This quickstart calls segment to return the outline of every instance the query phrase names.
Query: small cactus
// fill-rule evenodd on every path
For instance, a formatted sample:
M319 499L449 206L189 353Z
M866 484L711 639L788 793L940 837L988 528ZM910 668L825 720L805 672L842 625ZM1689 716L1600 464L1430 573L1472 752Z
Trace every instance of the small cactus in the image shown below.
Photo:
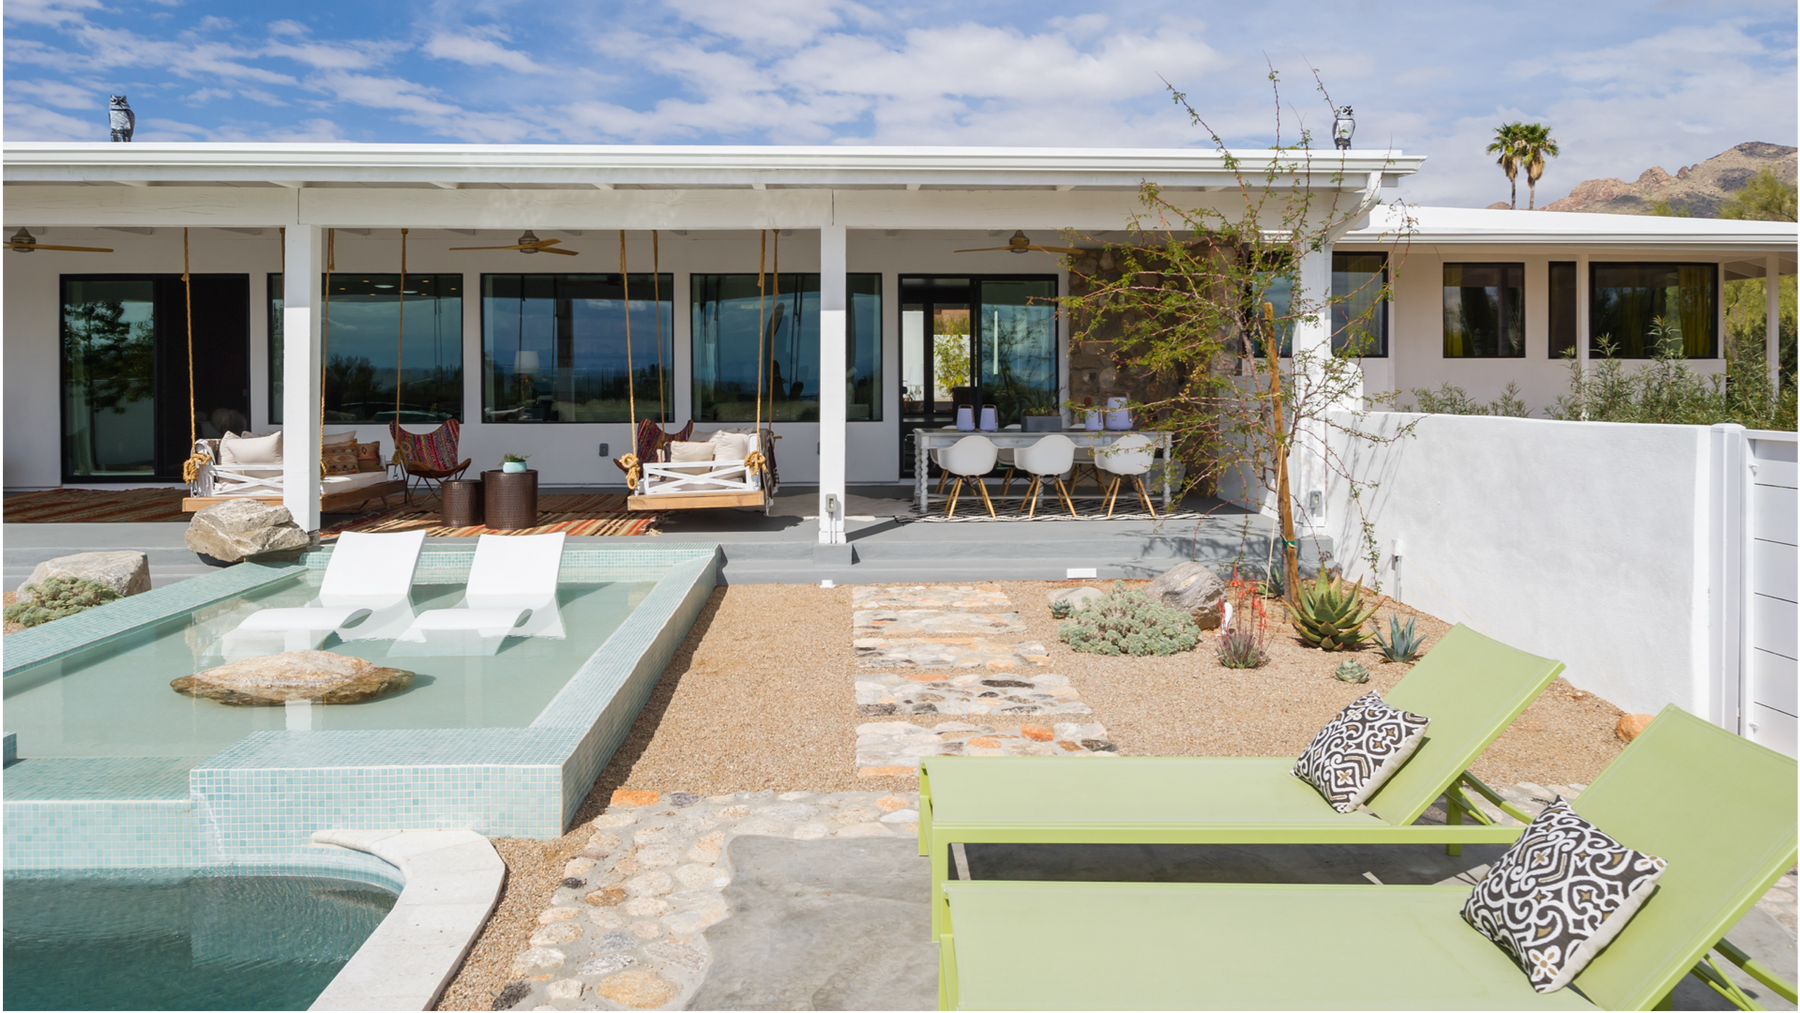
M1359 684L1367 682L1369 678L1369 673L1367 669L1360 661L1352 660L1346 660L1338 665L1334 671L1334 677L1339 681L1348 683Z

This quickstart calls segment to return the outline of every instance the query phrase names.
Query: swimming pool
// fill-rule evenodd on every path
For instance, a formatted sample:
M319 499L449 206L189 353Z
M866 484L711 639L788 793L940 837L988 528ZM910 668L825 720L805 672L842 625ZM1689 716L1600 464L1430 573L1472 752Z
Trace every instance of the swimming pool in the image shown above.
M7 1009L306 1009L395 905L395 893L366 883L318 876L201 875L190 872L142 873L126 875L63 877L7 877L4 894L4 1004Z
M5 680L5 719L22 755L36 757L199 757L219 752L255 731L287 730L300 723L283 707L231 706L174 692L169 681L225 662L219 646L225 635L258 609L303 605L317 594L321 575L312 571L8 674ZM354 704L305 707L304 730L524 727L531 724L580 667L643 601L656 581L645 579L560 584L558 597L566 638L508 638L496 655L463 657L388 657L393 640L327 640L322 649L417 673L409 689ZM416 610L451 607L462 596L461 584L414 584L413 605Z

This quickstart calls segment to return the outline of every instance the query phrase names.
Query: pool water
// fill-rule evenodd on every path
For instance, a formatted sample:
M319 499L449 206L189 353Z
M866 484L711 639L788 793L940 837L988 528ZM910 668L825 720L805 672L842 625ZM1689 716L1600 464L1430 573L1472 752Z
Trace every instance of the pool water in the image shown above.
M149 874L84 878L7 878L4 890L4 1006L8 1009L93 1009L304 1010L312 1003L392 908L396 895L380 888L350 881L321 877Z
M220 640L256 609L304 605L317 594L319 575L310 573L7 676L4 695L7 730L17 733L19 754L33 757L206 756L227 748L251 732L301 727L309 730L527 727L582 665L654 587L654 580L561 585L558 602L567 638L507 638L497 654L459 657L388 656L393 640L326 640L320 648L417 673L409 689L360 703L303 708L229 706L176 693L169 681L224 663ZM465 588L459 584L414 585L414 609L447 608L459 601Z

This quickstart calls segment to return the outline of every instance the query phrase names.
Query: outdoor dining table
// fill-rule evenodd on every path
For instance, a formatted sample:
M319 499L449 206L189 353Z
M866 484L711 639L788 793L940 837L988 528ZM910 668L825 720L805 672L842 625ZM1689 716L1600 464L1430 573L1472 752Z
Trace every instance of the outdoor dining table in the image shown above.
M920 513L928 513L932 501L942 501L945 497L932 494L928 466L930 451L949 447L961 439L973 435L984 436L1002 449L1030 446L1045 436L1060 435L1067 437L1079 448L1098 448L1108 446L1129 435L1139 435L1149 438L1152 450L1161 450L1166 461L1172 442L1172 433L1165 431L1137 430L1100 430L1074 429L1028 432L1015 429L992 431L967 431L951 428L924 428L913 431L915 459L915 495ZM1161 505L1166 511L1172 499L1169 468L1165 465L1161 470ZM1103 498L1103 493L1077 495L1071 494L1072 498L1089 499Z

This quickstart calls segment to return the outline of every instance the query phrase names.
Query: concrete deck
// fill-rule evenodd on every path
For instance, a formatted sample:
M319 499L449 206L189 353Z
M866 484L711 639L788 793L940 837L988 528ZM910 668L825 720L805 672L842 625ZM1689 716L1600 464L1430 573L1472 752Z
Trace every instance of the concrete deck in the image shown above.
M770 511L722 510L672 512L664 517L661 534L570 540L598 544L716 542L723 546L722 583L867 583L1068 578L1071 570L1103 579L1150 577L1185 559L1227 564L1236 559L1258 564L1267 557L1275 525L1267 518L1209 498L1189 497L1177 517L1155 520L1041 516L1038 520L943 522L915 516L909 486L855 486L846 501L848 546L817 545L816 488L787 486ZM173 523L4 524L4 588L14 591L38 562L65 554L102 549L136 549L148 553L153 583L158 586L210 571L182 542L185 525ZM1318 555L1315 543L1302 537L1302 567L1310 571ZM433 543L457 544L464 539L431 539Z

